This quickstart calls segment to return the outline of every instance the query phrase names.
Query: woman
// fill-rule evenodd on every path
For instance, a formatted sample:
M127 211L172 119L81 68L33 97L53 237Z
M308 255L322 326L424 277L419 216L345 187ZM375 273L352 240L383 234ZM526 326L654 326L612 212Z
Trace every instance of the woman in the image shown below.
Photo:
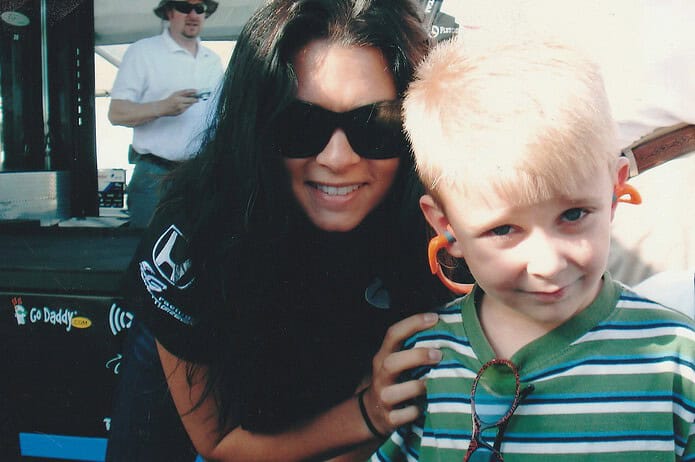
M416 8L409 0L275 0L260 8L243 29L225 77L215 120L200 155L176 171L130 270L132 280L128 305L139 320L120 373L124 378L112 424L109 458L113 460L186 460L154 406L165 402L160 388L144 395L142 366L134 362L146 352L147 327L153 331L161 365L150 369L161 376L162 368L181 421L197 452L212 460L298 460L329 457L361 445L377 445L379 436L418 416L412 400L424 391L421 382L396 383L404 369L439 361L439 351L424 349L397 353L402 339L433 324L432 316L410 315L442 303L448 296L428 273L425 257L426 229L416 204L421 191L414 176L407 142L403 139L399 100L429 45ZM148 412L136 414L142 404Z

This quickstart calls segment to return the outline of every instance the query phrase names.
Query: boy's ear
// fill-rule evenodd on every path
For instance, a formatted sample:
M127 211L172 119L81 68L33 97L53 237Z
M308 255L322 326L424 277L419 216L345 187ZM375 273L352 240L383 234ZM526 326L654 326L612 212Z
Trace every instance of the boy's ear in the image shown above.
M614 188L615 193L621 189L620 187L626 183L629 178L629 162L627 158L623 157L618 157L616 164L616 168ZM613 219L618 202L616 196L613 201L612 208L611 219Z
M616 185L621 185L627 182L629 178L630 173L629 168L629 160L625 157L619 157L617 161L616 170L616 174L617 176L616 181Z
M443 234L447 229L449 222L440 207L431 195L425 194L420 198L419 205L427 221L438 234Z
M455 234L446 215L435 199L431 196L427 194L420 197L420 207L427 221L432 227L438 235L443 235L447 232L456 238ZM459 258L464 258L463 254L459 248L458 242L454 242L447 247L447 251L453 256Z

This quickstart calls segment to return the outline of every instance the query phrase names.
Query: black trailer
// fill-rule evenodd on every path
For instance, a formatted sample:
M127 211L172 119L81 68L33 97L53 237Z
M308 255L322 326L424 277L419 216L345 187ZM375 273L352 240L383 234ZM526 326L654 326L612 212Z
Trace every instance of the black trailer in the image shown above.
M104 460L112 394L120 363L122 338L134 316L119 306L119 280L139 241L140 232L127 226L127 220L94 220L123 205L123 181L114 181L101 192L98 181L95 96L95 69L95 59L103 46L128 43L161 32L162 23L151 12L157 2L137 0L1 0L0 5L0 341L0 371L0 460ZM226 0L207 24L203 40L234 40L246 19L259 4L259 0Z
M121 357L121 341L134 316L119 305L119 280L139 241L140 231L128 227L121 215L108 213L123 207L124 178L113 178L100 186L97 150L96 98L109 95L95 89L95 60L103 58L117 66L119 60L105 52L103 46L129 43L161 32L162 24L152 13L156 0L0 0L0 346L0 460L103 460L109 428L111 401ZM222 0L214 16L207 21L202 39L233 41L261 0ZM443 37L453 35L456 25L453 17L441 12L431 29ZM423 0L431 14L437 15L443 0Z

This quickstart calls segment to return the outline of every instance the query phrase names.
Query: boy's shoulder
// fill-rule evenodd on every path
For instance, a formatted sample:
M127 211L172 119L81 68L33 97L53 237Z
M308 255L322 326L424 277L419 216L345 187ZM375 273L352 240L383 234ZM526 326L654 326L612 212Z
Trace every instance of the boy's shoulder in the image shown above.
M470 298L471 294L468 294L454 299L438 307L435 311L439 317L439 322L434 326L435 328L441 324L450 324L456 322L462 322L462 310L465 303Z
M438 322L432 327L416 333L404 342L404 348L407 349L417 346L430 346L437 347L442 346L441 343L450 341L461 342L466 342L465 338L466 334L463 328L463 307L469 298L469 294L455 299L445 304L434 310L439 318Z
M634 291L662 304L673 308L685 314L689 317L695 319L695 270L666 270L654 274L633 287Z
M695 320L678 309L664 305L650 298L639 293L623 283L616 281L619 291L619 297L615 308L623 313L638 317L643 317L662 318L666 320L678 321L695 328Z
M582 339L620 340L629 343L637 348L646 348L651 349L657 346L665 351L674 348L679 351L695 349L695 320L679 311L656 302L636 292L622 283L616 282L616 286L619 291L618 298L614 308L610 314L591 329Z

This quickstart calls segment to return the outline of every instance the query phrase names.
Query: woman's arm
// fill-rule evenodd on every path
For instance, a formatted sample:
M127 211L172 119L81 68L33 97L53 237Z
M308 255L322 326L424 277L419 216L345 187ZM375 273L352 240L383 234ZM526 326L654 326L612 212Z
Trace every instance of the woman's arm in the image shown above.
M327 458L369 443L376 447L378 442L367 426L361 414L356 397L352 397L303 424L282 433L274 434L262 434L249 432L237 427L224 434L217 432L217 411L212 397L207 398L200 406L191 411L203 391L203 371L202 367L190 387L186 375L186 363L170 353L158 343L159 354L171 393L185 428L198 452L207 460L218 461L295 461ZM424 384L419 381L397 383L398 376L406 370L418 366L437 363L441 357L438 351L423 348L404 351L399 351L403 341L415 333L432 326L436 321L436 315L418 314L405 319L395 324L390 328L380 349L373 361L373 380L364 396L365 407L370 419L379 432L387 434L397 427L412 421L420 412L414 404L399 408L400 404L413 399L424 392Z

